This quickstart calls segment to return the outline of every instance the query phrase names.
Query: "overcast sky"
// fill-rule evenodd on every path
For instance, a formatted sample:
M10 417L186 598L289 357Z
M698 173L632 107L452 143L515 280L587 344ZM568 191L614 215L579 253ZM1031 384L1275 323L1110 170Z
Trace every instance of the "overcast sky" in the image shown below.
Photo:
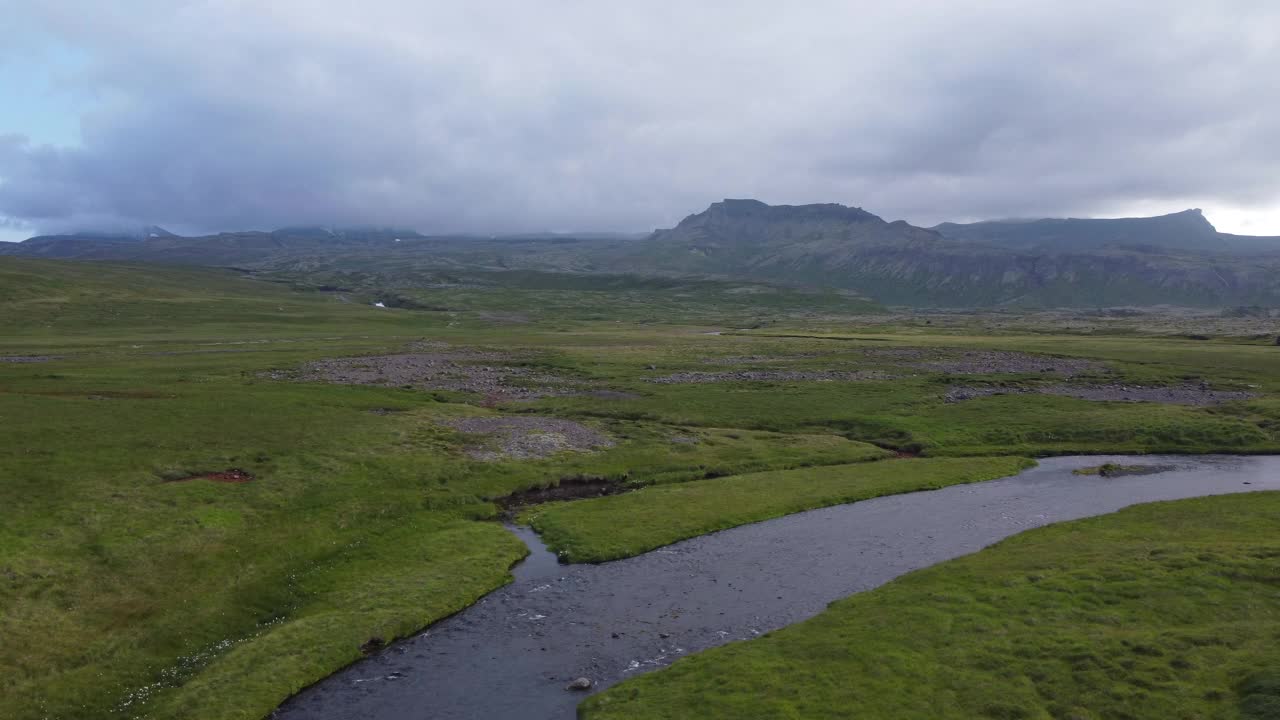
M1199 206L1221 230L1280 235L1280 6L1279 2L867 2L511 1L362 0L351 4L304 0L60 0L0 0L0 240L49 231L155 223L190 232L306 224L410 226L424 231L643 230L667 226L723 197L753 197L772 203L840 202L919 224L996 217L1150 215Z

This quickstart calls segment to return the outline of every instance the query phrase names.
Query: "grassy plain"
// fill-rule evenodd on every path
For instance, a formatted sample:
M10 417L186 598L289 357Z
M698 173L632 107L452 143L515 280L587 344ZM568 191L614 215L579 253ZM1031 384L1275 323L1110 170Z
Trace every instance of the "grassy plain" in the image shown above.
M841 479L875 476L887 449L940 456L1018 456L1060 452L1173 451L1261 452L1280 448L1280 350L1240 337L1201 342L1172 337L1089 336L1018 332L975 335L966 327L888 329L864 299L721 283L649 283L623 278L604 285L560 278L409 288L367 281L350 292L310 289L296 277L268 283L229 271L0 259L0 660L0 718L261 718L289 694L357 658L370 638L391 640L445 616L502 583L525 549L496 523L494 498L583 477L648 488L601 504L563 505L546 512L598 523L595 507L618 508L637 520L624 547L581 550L580 558L619 556L694 533L857 496L866 491ZM1035 386L1044 379L1028 374L953 377L866 353L882 347L1039 352L1100 359L1114 380L1162 384L1196 378L1217 386L1254 389L1256 399L1212 407L1106 403L1037 395L1006 395L948 404L942 394L955 381ZM423 340L518 357L519 367L587 384L609 394L556 396L510 402L454 391L271 379L317 359L403 352ZM571 419L613 439L614 446L592 453L562 452L543 459L482 461L467 450L475 440L446 427L451 417L545 416ZM977 458L974 462L889 460L895 467L922 469L875 492L979 479L1020 461ZM729 377L712 383L662 384L655 377L750 369L779 372L880 371L894 378L847 382ZM177 478L231 469L255 476L243 484ZM399 309L373 309L372 300L393 295L414 301ZM737 493L735 503L714 503L718 493Z
M1280 548L1273 531L1280 522L1280 492L1142 505L1111 515L1032 530L972 555L912 573L880 588L839 601L818 617L747 642L732 644L683 659L667 669L626 682L586 701L581 715L589 720L651 720L696 717L769 719L800 718L970 719L975 718L1240 718L1251 720L1280 717L1280 576L1276 575Z

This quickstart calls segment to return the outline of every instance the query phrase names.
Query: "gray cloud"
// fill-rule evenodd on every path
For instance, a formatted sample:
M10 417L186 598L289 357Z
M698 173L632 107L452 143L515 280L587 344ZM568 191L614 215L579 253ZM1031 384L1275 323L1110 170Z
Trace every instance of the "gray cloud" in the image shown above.
M642 229L670 223L720 197L756 197L772 202L840 201L921 223L968 217L1091 214L1152 202L1266 206L1280 203L1280 98L1272 77L1280 62L1280 7L1272 2L1182 2L1035 4L991 1L976 9L949 2L865 3L811 1L798 10L776 2L688 3L495 2L449 3L371 0L341 8L299 0L264 3L85 2L5 9L18 28L82 51L89 60L71 82L85 99L80 146L47 148L22 140L23 128L0 128L0 213L48 229L155 222L193 229L268 227L294 223L403 224L427 230Z

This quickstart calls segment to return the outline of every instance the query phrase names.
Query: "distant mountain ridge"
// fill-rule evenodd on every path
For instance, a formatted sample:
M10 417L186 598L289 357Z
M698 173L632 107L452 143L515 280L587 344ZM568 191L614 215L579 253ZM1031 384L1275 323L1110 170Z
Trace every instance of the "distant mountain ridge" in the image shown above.
M631 272L688 272L855 289L883 303L938 306L1153 304L1277 304L1280 298L1275 270L1280 263L1280 242L1269 244L1275 253L1260 260L1223 251L1251 252L1270 243L1268 238L1225 239L1195 210L1160 217L1111 220L1048 220L947 224L925 230L902 221L888 222L862 209L833 205L771 206L755 201L725 200L681 221L674 229L658 231L647 242L634 245L622 265Z
M644 238L610 233L566 234L541 233L510 236L425 236L405 230L293 228L183 238L170 234L130 238L79 235L39 237L0 248L0 253L39 257L235 266L268 269L359 269L391 274L427 267L734 278L854 290L885 303L934 306L1078 306L1176 304L1204 306L1251 305L1280 306L1280 239L1220 234L1198 209L1149 218L1003 220L920 228L900 220L889 222L863 209L836 204L772 205L749 199L726 199Z
M931 228L949 239L967 242L983 242L1011 248L1053 251L1076 251L1110 247L1146 247L1217 252L1223 251L1244 252L1280 250L1280 237L1255 237L1219 233L1198 208L1160 216L1107 219L1050 219L985 221L965 224L943 223Z
M39 236L0 248L0 253L53 259L120 260L177 264L212 265L252 264L291 252L342 250L392 243L399 239L418 239L424 237L414 231L386 229L358 230L335 230L319 227L294 227L268 231L225 232L206 236L183 237L152 226L144 236L85 233Z

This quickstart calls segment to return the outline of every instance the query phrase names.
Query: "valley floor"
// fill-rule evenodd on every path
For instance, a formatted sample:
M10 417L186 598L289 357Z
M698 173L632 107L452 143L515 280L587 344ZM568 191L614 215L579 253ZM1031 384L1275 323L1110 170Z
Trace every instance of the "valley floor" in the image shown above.
M878 495L1013 473L1028 457L1067 453L1280 452L1280 350L1262 337L1220 336L1207 340L1115 330L1085 335L1059 326L993 327L980 317L934 327L930 318L888 323L858 301L842 312L837 298L815 315L797 297L763 305L722 288L445 291L447 306L433 309L423 289L412 309L387 309L211 270L175 270L16 261L0 266L6 294L0 317L0 609L0 716L8 718L261 718L289 695L343 666L466 606L503 583L526 549L497 523L505 512L525 514L568 559L593 561L630 555L689 536L815 506L869 497L867 486L842 486L845 477L872 478ZM512 506L531 490L578 482L611 496L524 508ZM593 307L593 317L566 317L548 293L575 307Z

